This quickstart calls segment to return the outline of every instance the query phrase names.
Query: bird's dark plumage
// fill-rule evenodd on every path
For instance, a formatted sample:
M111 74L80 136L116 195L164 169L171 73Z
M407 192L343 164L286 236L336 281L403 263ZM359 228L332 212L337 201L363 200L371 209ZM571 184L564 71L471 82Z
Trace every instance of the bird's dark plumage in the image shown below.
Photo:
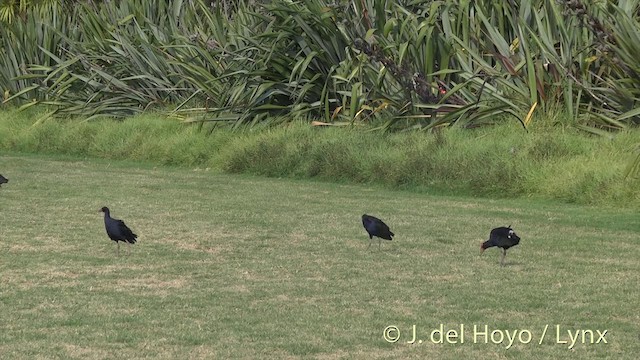
M8 183L9 180L0 174L0 185L6 183Z
M501 261L501 265L504 266L504 260L506 256L506 251L510 248L519 244L520 238L513 230L510 225L507 227L500 227L492 229L490 233L490 238L486 241L481 244L481 253L486 249L492 247L498 247L503 249L503 253Z
M119 241L126 242L132 244L136 243L138 235L132 232L132 231L122 220L111 218L110 214L110 210L106 207L102 207L99 211L104 213L104 219L105 227L107 234L109 238L117 243L117 254L119 257Z
M368 215L364 214L362 217L362 223L370 238L370 240L375 236L379 238L391 241L393 236L396 236L383 221L373 216ZM379 240L379 248L381 243L381 240ZM370 248L371 241L369 245Z

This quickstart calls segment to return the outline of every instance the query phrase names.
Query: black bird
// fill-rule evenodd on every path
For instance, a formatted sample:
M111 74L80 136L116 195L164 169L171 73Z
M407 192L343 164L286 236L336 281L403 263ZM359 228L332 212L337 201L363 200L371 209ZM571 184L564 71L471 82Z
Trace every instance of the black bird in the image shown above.
M370 238L370 240L376 235L379 239L379 248L380 250L381 239L383 239L391 241L393 236L396 236L383 221L373 216L368 215L364 214L362 217L362 223ZM371 240L369 245L367 249L371 246Z
M107 234L109 238L117 243L117 256L119 256L119 241L126 242L132 244L136 243L138 235L132 232L132 230L128 228L122 220L116 219L110 217L110 211L107 207L103 207L98 211L104 213L104 219L105 227Z
M9 180L0 174L0 185L4 183L8 183Z
M486 241L481 244L481 255L485 249L492 247L499 247L503 249L503 253L501 261L501 266L504 266L504 260L506 256L506 251L510 248L519 244L520 238L513 230L510 225L509 227L500 227L492 229L490 233L490 238Z

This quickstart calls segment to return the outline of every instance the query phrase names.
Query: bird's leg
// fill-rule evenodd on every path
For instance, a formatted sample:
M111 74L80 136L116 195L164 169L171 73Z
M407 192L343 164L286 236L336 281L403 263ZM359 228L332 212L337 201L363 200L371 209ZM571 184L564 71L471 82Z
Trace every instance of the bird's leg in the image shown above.
M379 238L379 250L381 250L381 238Z
M119 241L116 241L117 247L117 255L119 258Z
M372 242L371 239L367 248L367 250L369 250Z
M503 253L501 261L501 266L504 266L504 262L506 255L506 249L503 249Z
M130 252L131 244L129 243L127 247L127 256L130 256Z

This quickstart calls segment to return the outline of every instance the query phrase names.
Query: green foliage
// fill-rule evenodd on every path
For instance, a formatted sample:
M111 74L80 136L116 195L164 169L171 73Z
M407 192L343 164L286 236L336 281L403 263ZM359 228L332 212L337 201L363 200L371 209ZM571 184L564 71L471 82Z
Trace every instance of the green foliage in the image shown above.
M191 123L232 123L234 127L262 124L285 115L290 119L316 119L335 124L368 122L383 130L428 129L445 125L471 127L494 123L496 118L517 120L526 128L540 111L547 116L559 108L568 113L571 125L596 133L622 129L638 121L637 59L640 55L636 1L583 3L545 0L514 2L487 0L470 2L446 1L389 2L377 0L353 1L267 1L210 2L174 0L157 4L139 0L114 2L81 2L68 11L41 11L45 5L26 7L20 14L26 21L10 23L0 31L0 86L6 101L30 106L33 99L55 107L54 115L90 118L100 116L124 118L151 109L166 112L173 107L172 116Z
M60 5L68 5L69 10L72 6L71 3L76 1L66 1L64 2L56 0L0 0L0 24L14 24L24 20L31 14L36 12L42 15L50 11L54 11L59 10L62 6Z
M143 115L117 122L107 119L88 122L50 120L33 124L40 115L34 111L20 113L14 111L0 113L0 149L23 152L34 152L144 161L159 164L212 168L231 173L244 173L276 177L312 178L349 183L365 183L380 184L393 188L414 189L452 193L461 193L502 198L509 197L534 196L586 204L604 203L621 205L640 205L640 178L624 178L624 170L630 159L628 154L640 140L640 131L622 131L612 138L591 136L571 127L532 125L529 133L523 133L515 123L471 130L454 127L430 132L384 134L371 131L372 127L341 128L333 127L314 127L302 122L269 129L241 128L239 132L226 129L206 132L172 119L153 115Z
M29 106L31 100L42 100L47 98L45 93L39 90L43 87L47 88L50 79L42 79L37 73L37 69L49 69L58 64L60 58L65 58L64 49L66 45L62 34L66 34L67 39L77 36L78 32L73 25L73 11L53 4L45 5L51 2L45 1L40 12L30 8L25 10L24 18L19 21L12 21L8 24L2 24L2 14L9 14L9 10L2 12L0 5L0 91L5 102L14 97L18 97Z

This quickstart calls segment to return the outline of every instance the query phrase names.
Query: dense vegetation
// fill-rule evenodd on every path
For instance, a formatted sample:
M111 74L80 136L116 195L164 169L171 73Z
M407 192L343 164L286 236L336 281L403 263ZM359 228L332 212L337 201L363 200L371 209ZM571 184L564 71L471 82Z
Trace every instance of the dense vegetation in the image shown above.
M336 1L257 0L209 2L199 0L154 3L140 0L103 1L41 1L17 7L13 1L1 2L0 53L0 85L6 102L30 106L36 103L53 105L55 115L126 117L153 108L166 110L186 121L229 121L237 125L279 120L282 114L289 119L312 118L330 123L370 121L386 129L430 128L443 124L477 125L494 121L495 114L509 114L526 126L536 111L548 117L565 111L571 124L593 131L621 129L638 120L636 105L640 95L638 84L638 1L596 2L538 0L514 2L492 0L391 2L378 0Z
M342 1L169 1L156 4L142 0L57 2L44 0L18 6L0 1L0 83L5 105L25 109L41 103L34 129L17 126L2 141L4 148L145 159L186 165L214 163L223 170L281 176L307 176L414 187L425 186L468 191L475 194L542 194L573 201L637 199L633 179L623 179L629 171L640 169L640 157L629 167L637 136L626 132L638 121L638 59L640 55L638 1L599 2L563 1L431 1L391 2L374 0ZM138 125L124 124L119 130L103 124L57 126L42 121L53 116L62 119L92 120L103 116L143 122ZM135 116L148 111L199 126L172 134L166 142L158 141L165 126L176 129L178 123L146 123ZM235 135L232 140L226 131L208 131L209 139L197 131L218 129L224 123L235 129L271 129L261 134ZM395 133L415 129L429 130L432 135L398 134L382 138L364 131L376 129ZM492 131L462 135L460 130L503 122L511 122ZM344 127L339 131L310 130L297 122ZM576 130L607 136L577 138ZM109 139L124 133L131 134L131 140ZM292 128L270 126L294 123ZM441 131L444 126L454 126L452 131ZM237 152L221 148L225 143Z
M496 197L517 197L530 196L584 204L599 204L624 207L640 207L640 179L623 177L630 160L630 151L640 140L640 131L623 131L610 138L593 136L587 137L577 129L554 126L532 125L532 131L527 133L519 129L519 124L508 122L497 126L475 129L450 129L433 133L418 132L390 134L364 132L359 129L312 127L302 122L255 131L233 131L222 128L210 134L189 125L155 115L143 115L117 122L107 120L87 122L52 120L33 126L40 115L33 111L20 112L8 111L0 113L0 151L43 153L131 160L195 168L209 168L228 173L246 173L275 177L313 178L350 183L380 184L390 188Z

